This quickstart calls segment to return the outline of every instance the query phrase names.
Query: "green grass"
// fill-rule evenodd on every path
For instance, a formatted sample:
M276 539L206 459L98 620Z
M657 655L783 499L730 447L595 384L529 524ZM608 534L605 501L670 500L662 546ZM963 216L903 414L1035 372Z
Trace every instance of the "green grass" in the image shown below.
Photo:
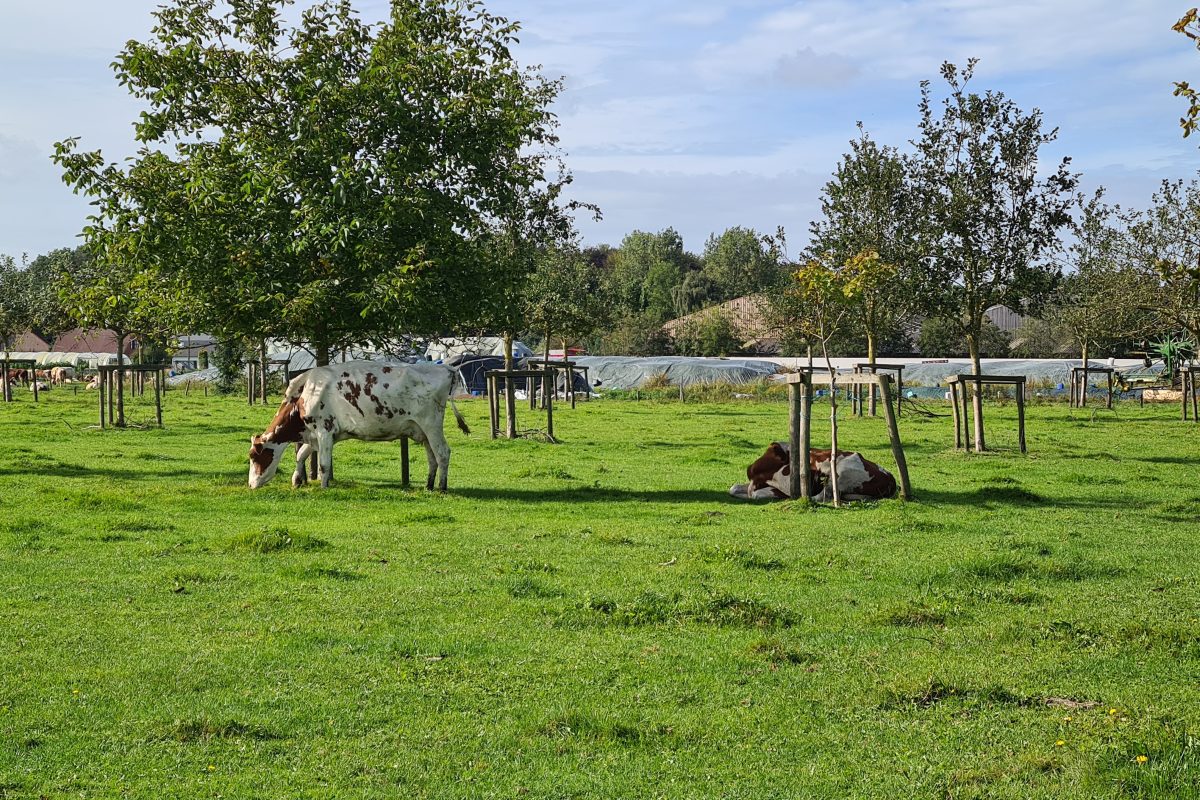
M232 399L168 396L165 430L92 430L94 396L55 390L36 408L27 397L0 409L0 797L736 798L1200 798L1200 482L1200 427L1178 422L1175 408L1076 413L1052 404L1030 409L1028 456L1017 454L1013 407L988 406L991 454L953 452L949 419L901 418L916 499L811 511L796 504L736 502L725 493L770 441L786 437L786 405L742 400L721 404L600 400L555 416L560 445L488 440L484 402L459 403L476 433L466 438L447 425L453 455L448 496L399 488L398 445L344 443L336 451L337 479L330 491L289 487L290 458L269 488L246 489L247 441L273 414ZM842 444L890 466L883 420L844 420ZM424 457L413 448L414 482L423 486Z

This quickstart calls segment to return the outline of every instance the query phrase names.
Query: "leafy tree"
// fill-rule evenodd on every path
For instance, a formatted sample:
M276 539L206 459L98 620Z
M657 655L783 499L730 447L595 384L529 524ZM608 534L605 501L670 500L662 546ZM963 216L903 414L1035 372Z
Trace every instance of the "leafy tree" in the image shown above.
M181 323L180 314L185 305L181 296L140 260L137 236L125 228L117 227L89 233L90 245L95 257L59 274L58 294L63 306L78 325L111 331L115 335L118 364L117 376L117 403L115 425L122 428L126 423L124 413L124 350L127 339L135 334L156 342L165 341Z
M1038 177L1038 149L1055 140L1057 131L1043 132L1041 111L1023 112L1000 92L971 93L966 90L974 69L974 59L962 70L947 62L941 69L950 91L937 114L928 81L922 82L920 136L914 143L913 200L921 210L920 218L922 295L930 312L955 322L966 339L973 370L978 373L986 309L999 303L1030 314L1048 299L1060 274L1050 257L1061 247L1058 233L1072 221L1068 212L1077 180L1065 158L1046 177ZM985 449L980 391L974 392L975 449Z
M607 355L656 356L673 354L672 340L658 321L643 312L642 314L628 314L617 321L615 327L601 340L601 353Z
M859 280L863 277L862 273L855 274L834 262L811 259L792 274L792 280L783 292L791 297L794 305L804 308L806 312L797 323L811 342L820 348L830 379L830 405L831 451L830 476L834 507L841 505L837 477L838 447L837 400L837 372L832 363L829 345L853 310L855 296L860 293ZM878 265L878 261L862 265L869 269Z
M726 230L719 236L711 235L707 241L703 255L703 274L712 285L712 299L721 302L763 291L776 284L780 278L776 261L762 235L751 229L739 227L733 227Z
M636 230L625 237L613 262L612 283L616 300L627 313L639 315L645 312L648 318L656 320L659 325L672 317L675 310L675 288L682 283L686 274L698 268L698 261L684 250L681 236L672 227L654 234Z
M675 318L688 315L709 305L719 298L718 289L702 270L685 274L681 283L672 288L672 299Z
M1184 97L1188 103L1188 108L1180 122L1185 138L1195 131L1200 122L1200 94L1185 81L1175 83L1174 95ZM1173 30L1187 36L1200 50L1200 15L1197 8L1191 8L1173 26Z
M30 326L30 310L25 271L19 269L11 256L0 255L0 346L6 354L13 340Z
M1075 236L1068 252L1073 271L1065 277L1057 293L1050 316L1069 336L1086 366L1093 348L1104 348L1152 333L1157 327L1157 315L1144 310L1155 306L1143 276L1125 264L1126 234L1113 225L1119 213L1102 202L1102 192L1097 192L1090 200L1080 198L1081 216L1075 227ZM1086 392L1080 400L1086 405Z
M568 342L585 339L610 325L613 306L603 274L575 247L549 249L543 254L536 269L529 279L526 290L526 322L532 330L544 336L545 358L549 358L550 339L557 334L562 342L565 359Z
M877 262L867 273L872 277L858 296L857 322L865 334L867 362L875 364L880 339L887 331L896 329L913 314L917 302L916 283L912 274L913 225L908 218L915 213L905 162L894 148L877 145L860 125L860 137L850 142L851 152L843 156L832 179L824 187L821 200L822 218L811 224L810 252L842 264L848 264L857 259L871 259ZM872 414L875 399L871 394Z
M917 346L922 355L933 357L965 357L970 355L970 348L960 325L957 320L940 317L930 317L923 321L918 335ZM980 329L977 351L981 358L1001 358L1009 355L1010 336L986 318Z
M282 16L288 0L171 0L155 12L155 26L147 42L130 41L114 62L118 80L146 106L134 128L141 149L128 165L105 164L101 153L76 152L76 139L59 143L56 157L68 183L98 204L91 231L125 228L138 237L147 256L142 262L203 298L195 323L227 338L274 336L311 345L320 364L336 349L388 337L399 331L437 332L486 317L493 268L479 242L498 226L530 214L530 197L544 190L547 164L555 146L554 119L548 108L561 85L517 66L510 51L518 26L486 12L475 0L393 0L390 18L379 26L366 25L346 0L322 0L305 9L293 25Z
M681 326L674 334L674 351L680 355L713 357L730 355L741 349L742 341L729 315L718 309L714 309Z
M1193 342L1200 342L1200 183L1166 180L1152 198L1151 207L1145 211L1126 215L1132 265L1141 277L1145 288L1139 305L1143 313L1158 313L1161 323L1186 332Z

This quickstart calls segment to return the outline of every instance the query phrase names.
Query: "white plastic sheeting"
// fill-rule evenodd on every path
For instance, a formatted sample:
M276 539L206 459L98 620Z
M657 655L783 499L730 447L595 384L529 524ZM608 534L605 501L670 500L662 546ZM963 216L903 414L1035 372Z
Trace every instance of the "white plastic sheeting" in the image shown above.
M488 336L462 339L451 338L436 340L429 344L425 353L426 358L433 361L446 361L457 356L465 355L504 356L504 340L500 337L489 337ZM533 351L522 342L513 341L513 359L520 359L533 356Z
M86 367L94 369L98 366L116 364L118 359L114 353L54 351L26 352L8 351L7 358L12 359L32 359L38 364L57 364L64 363L74 365L80 362L84 362ZM0 358L5 354L0 351ZM126 363L130 363L127 358Z
M743 384L767 378L779 371L778 365L769 361L750 359L730 359L674 357L586 356L580 356L573 359L577 365L589 367L588 381L602 389L631 389L640 387L653 376L665 375L671 386L720 383Z

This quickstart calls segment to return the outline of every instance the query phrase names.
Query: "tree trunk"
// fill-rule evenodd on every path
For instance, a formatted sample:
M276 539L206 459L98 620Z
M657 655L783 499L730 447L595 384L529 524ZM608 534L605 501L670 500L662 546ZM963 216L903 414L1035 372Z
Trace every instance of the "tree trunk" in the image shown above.
M840 495L837 476L838 448L837 401L837 394L836 373L826 353L826 361L831 379L830 386L830 396L831 410L830 414L831 432L830 481L833 497L833 504L835 508L840 507Z
M974 444L976 452L985 452L985 445L983 424L982 383L974 382L972 387L973 393L972 401ZM979 354L978 335L979 326L976 326L976 333L968 334L967 339L973 374L978 375L982 374Z
M260 393L262 401L264 405L268 403L267 393L268 379L267 381L268 358L266 339L260 342Z
M544 367L548 372L550 369L550 340L551 332L549 327L546 332L545 344L543 349L544 355ZM544 391L541 401L541 408L545 409L548 402ZM548 388L552 391L556 391L555 381L550 379Z
M873 332L867 331L868 358L868 363L870 364L872 374L875 374L876 356L876 349L875 336ZM877 413L876 387L873 385L868 385L869 405L868 409L870 416L875 417Z
M517 435L515 415L515 399L513 378L506 376L505 381L506 438L515 439ZM504 336L504 346L505 352L504 356L505 370L510 372L514 369L513 346L513 334L507 332Z
M1088 342L1086 340L1082 343L1081 352L1081 356L1083 369L1081 385L1079 387L1079 396L1077 405L1081 408L1085 407L1087 403L1088 364L1089 354Z
M124 413L124 376L125 378L124 366L125 360L123 351L126 334L120 331L114 331L116 338L118 366L117 373L117 416L114 426L123 428L126 425Z
M315 366L328 366L330 359L330 347L327 341L321 340L313 342ZM308 471L312 479L316 479L319 473L318 452L314 446L309 459L309 467ZM328 477L332 480L332 467Z

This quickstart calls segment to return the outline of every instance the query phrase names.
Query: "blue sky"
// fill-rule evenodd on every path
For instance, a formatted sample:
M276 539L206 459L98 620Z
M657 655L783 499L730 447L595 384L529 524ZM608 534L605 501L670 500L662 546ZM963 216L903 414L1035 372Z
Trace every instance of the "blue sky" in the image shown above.
M819 192L861 119L877 141L903 146L915 133L920 80L937 78L940 62L980 58L973 87L1001 90L1025 109L1038 107L1061 134L1045 160L1071 155L1087 186L1106 185L1113 201L1141 207L1162 178L1193 178L1200 167L1200 140L1182 140L1177 123L1184 104L1172 95L1173 80L1200 82L1200 54L1170 28L1188 3L1162 0L609 0L489 0L491 11L523 22L518 58L566 81L557 106L562 144L575 177L575 196L602 206L603 222L579 221L586 242L618 244L627 232L675 227L691 250L700 252L708 235L736 224L770 232L782 224L798 243L817 209ZM113 159L132 152L130 123L138 109L116 84L108 64L127 39L146 36L157 0L0 0L0 252L18 256L73 244L89 208L61 183L49 158L54 140L76 135ZM356 0L365 17L380 18L388 5L383 0Z

